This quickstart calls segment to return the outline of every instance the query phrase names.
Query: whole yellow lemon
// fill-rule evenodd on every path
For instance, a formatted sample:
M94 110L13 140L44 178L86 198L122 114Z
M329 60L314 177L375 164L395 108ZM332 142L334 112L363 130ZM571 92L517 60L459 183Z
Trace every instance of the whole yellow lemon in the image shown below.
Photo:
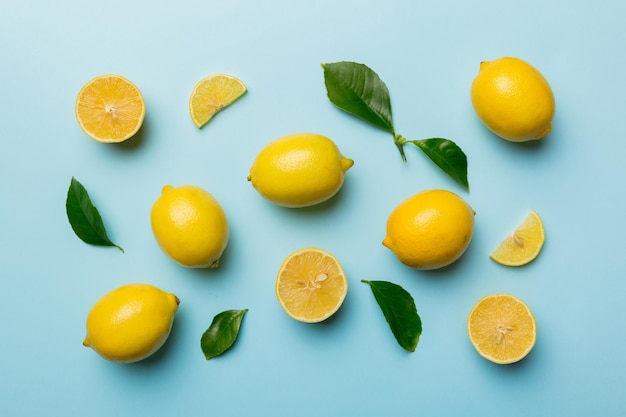
M555 100L553 92L549 84L542 74L534 67L521 59L510 57L503 57L493 61L481 62L479 72L472 83L471 92L471 98L473 106L480 120L495 134L507 140L515 142L521 142L539 139L547 135L552 130L552 122L555 112Z
M95 303L88 315L86 323L86 336L82 345L91 348L104 358L111 361L124 363L135 362L146 358L155 353L166 341L170 333L175 315L180 301L176 296L149 284L129 284L120 287L106 294Z
M314 205L330 199L338 192L344 181L344 174L354 164L353 160L343 156L334 142L322 135L310 133L300 133L285 136L277 139L268 144L257 156L250 170L248 179L256 190L264 197L277 205L294 208Z
M221 256L227 245L229 237L229 229L226 215L219 203L209 192L197 186L189 185L174 187L167 184L162 190L162 194L154 203L151 212L151 224L154 236L162 250L172 259L183 266L194 268L217 267Z
M444 190L428 190L416 194L399 204L392 212L388 218L386 230L386 236L383 241L383 245L390 249L403 264L418 269L434 269L443 267L450 264L459 258L465 252L472 238L474 222L474 211L464 200L454 193Z

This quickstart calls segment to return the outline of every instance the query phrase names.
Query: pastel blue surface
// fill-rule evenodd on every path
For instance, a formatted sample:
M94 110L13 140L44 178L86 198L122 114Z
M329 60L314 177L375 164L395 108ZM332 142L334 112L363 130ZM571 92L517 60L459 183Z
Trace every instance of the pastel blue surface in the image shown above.
M0 248L0 414L7 416L75 415L104 416L383 416L527 415L625 416L626 334L623 330L626 281L624 276L626 112L624 3L617 1L389 1L323 0L302 3L284 0L103 2L33 0L0 4L0 121L2 190ZM257 152L275 137L306 130L331 137L354 164L339 195L318 207L296 211L277 207L262 199L245 179ZM148 282L178 295L182 301L168 344L153 358L131 365L109 363L82 345L86 316L93 302L109 290L128 282ZM464 197L477 211L475 233L468 251L454 266L424 273L402 266L382 244L388 214L402 199L428 188L446 188ZM494 136L476 119L468 94L480 62L507 55L519 57L535 65L551 83L558 105L552 134L537 144L511 144ZM345 60L365 63L378 73L390 90L396 129L408 138L446 137L454 140L468 154L470 193L463 191L415 149L407 149L408 163L403 164L389 135L338 110L327 100L320 63ZM157 247L149 223L149 210L165 184L196 184L210 191L226 209L232 238L218 270L189 270L172 263ZM337 255L349 277L350 289L341 311L328 322L312 326L294 321L282 311L274 295L275 274L287 254L305 246L319 246ZM538 342L526 360L511 366L496 366L476 354L464 328L468 312L479 297L496 292L513 293L530 304L538 323ZM86 138L73 117L76 94L91 77L116 72L138 84L148 106L144 125L137 137L119 146L101 144ZM398 346L363 279L384 279L400 284L414 296L425 329L416 351L410 355ZM240 77L249 92L199 131L190 120L187 103L193 85L206 75L223 72ZM495 264L487 256L532 208L543 217L548 238L538 260L517 270ZM65 211L66 194L72 175L84 184L103 217L109 236L126 251L85 245L71 230ZM199 340L215 313L232 308L249 308L237 343L226 355L205 362Z

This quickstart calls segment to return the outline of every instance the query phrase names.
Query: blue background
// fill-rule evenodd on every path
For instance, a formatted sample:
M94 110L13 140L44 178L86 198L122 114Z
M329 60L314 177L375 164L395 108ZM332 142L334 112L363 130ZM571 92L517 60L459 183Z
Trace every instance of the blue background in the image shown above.
M319 416L511 415L626 415L624 304L625 171L625 6L619 1L476 0L404 1L321 0L313 2L201 1L38 1L0 4L0 121L2 194L0 244L0 414L7 416L69 415L112 416L220 415ZM305 131L327 135L355 162L339 195L318 207L291 211L263 200L245 179L257 152L275 137ZM148 282L178 295L182 301L168 344L155 356L137 364L110 364L82 345L86 315L94 302L107 291L128 282ZM538 143L513 145L494 136L476 119L468 94L480 62L507 55L523 58L538 68L551 83L558 103L552 134ZM446 188L464 197L477 213L474 238L466 254L451 267L426 273L402 266L382 244L387 216L402 199L428 188ZM327 99L320 63L345 60L365 63L378 73L390 90L396 130L409 139L444 137L452 139L468 154L470 193L458 187L416 149L407 148L408 163L403 164L390 136L335 108ZM149 211L164 184L203 186L219 200L229 217L231 240L218 270L189 270L172 263L159 249L150 230ZM328 322L312 326L294 321L283 312L274 296L275 273L286 255L305 246L319 246L337 255L349 278L350 290L341 311ZM509 292L525 300L536 314L539 340L530 355L517 365L497 366L478 356L468 339L464 322L472 306L482 295ZM74 102L79 89L92 77L116 72L137 83L147 104L146 122L137 137L121 145L102 145L85 136L74 119ZM381 279L399 283L413 295L425 327L415 354L399 348L363 279ZM192 124L186 103L194 84L206 75L223 72L237 76L247 84L249 92L200 131ZM532 208L542 216L548 237L540 257L526 267L514 269L495 264L487 256ZM71 230L65 211L66 194L72 175L84 184L104 219L109 236L126 251L85 245ZM199 341L215 313L232 308L249 308L237 344L223 356L205 362Z

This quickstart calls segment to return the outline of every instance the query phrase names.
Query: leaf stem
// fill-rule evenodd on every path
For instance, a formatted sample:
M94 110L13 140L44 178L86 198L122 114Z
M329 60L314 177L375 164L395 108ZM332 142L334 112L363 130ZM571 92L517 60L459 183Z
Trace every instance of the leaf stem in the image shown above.
M405 164L407 161L403 146L408 141L400 134L394 134L394 143L398 149L400 153L402 159Z

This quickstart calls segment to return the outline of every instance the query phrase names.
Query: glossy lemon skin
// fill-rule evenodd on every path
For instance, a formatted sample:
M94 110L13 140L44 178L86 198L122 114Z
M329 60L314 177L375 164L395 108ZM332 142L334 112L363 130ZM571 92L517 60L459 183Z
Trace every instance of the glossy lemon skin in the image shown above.
M86 336L82 345L91 348L104 358L114 362L126 363L140 361L154 354L166 341L170 333L174 317L178 309L179 300L175 295L148 284L127 284L107 293L96 302L88 314L86 324Z
M154 203L151 212L151 226L156 240L163 251L172 259L183 266L193 268L217 267L220 259L227 245L229 237L229 229L226 214L217 200L207 191L197 186L187 185L176 187L168 185L163 187L161 196Z
M478 74L473 81L471 89L471 98L474 109L480 120L495 134L507 140L514 142L522 142L540 139L550 133L556 106L554 94L546 78L534 67L521 59L510 57L505 57L492 61L481 62Z
M402 263L413 268L426 270L440 268L448 265L460 258L469 245L473 234L474 220L474 212L470 206L456 194L446 190L428 190L416 194L399 204L391 213L388 218L385 237L382 244L391 250Z
M335 195L343 185L345 173L353 165L354 161L343 156L334 142L325 136L311 133L298 133L276 139L259 152L250 170L248 179L256 190L265 198L277 205L294 208L311 206L326 201Z

